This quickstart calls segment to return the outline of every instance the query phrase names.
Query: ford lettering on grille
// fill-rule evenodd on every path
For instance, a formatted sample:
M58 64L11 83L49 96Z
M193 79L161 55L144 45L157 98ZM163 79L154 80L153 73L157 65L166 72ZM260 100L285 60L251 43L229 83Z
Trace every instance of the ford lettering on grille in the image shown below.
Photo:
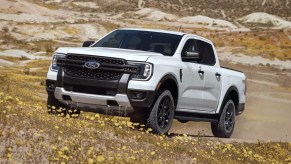
M95 61L89 61L87 62L83 65L87 68L94 70L94 69L98 69L100 67L100 63L99 63Z

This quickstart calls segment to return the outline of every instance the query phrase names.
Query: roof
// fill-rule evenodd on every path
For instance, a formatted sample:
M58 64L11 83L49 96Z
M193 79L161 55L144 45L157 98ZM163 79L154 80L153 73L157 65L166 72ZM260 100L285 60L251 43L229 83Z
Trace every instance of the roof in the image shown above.
M119 28L119 30L129 30L144 31L156 32L165 33L178 35L182 35L181 36L186 34L186 33L174 31L167 30L153 29L138 28Z

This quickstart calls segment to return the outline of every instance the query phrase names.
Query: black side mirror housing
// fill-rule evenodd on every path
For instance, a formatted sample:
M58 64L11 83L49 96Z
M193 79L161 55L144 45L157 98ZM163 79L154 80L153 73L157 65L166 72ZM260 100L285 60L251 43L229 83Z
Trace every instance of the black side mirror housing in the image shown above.
M186 50L185 55L182 56L182 61L189 62L199 62L200 60L200 54L197 52L193 52L187 51Z
M83 47L89 47L94 43L96 42L94 41L87 41L83 42L82 48Z

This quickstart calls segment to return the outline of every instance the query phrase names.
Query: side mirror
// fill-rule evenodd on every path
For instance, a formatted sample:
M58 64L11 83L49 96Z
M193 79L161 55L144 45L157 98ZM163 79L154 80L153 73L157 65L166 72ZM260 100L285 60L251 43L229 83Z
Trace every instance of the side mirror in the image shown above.
M182 61L191 62L199 62L200 60L200 54L198 52L194 52L186 51L184 56L182 56Z
M94 41L87 41L83 42L82 48L83 47L89 47L94 43L96 42Z

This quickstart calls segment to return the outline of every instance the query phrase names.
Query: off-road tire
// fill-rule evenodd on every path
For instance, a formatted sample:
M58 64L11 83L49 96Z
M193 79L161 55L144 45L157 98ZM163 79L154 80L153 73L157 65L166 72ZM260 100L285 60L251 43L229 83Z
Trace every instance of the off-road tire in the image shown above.
M222 111L219 119L218 122L212 122L211 124L211 128L212 132L215 137L226 138L230 138L234 130L235 124L235 111L236 111L234 103L231 99L228 99L226 102L222 107Z
M171 93L169 90L165 90L161 92L160 93L153 106L150 112L146 121L146 126L147 128L151 128L153 133L160 134L164 134L168 132L171 127L173 121L174 115L175 106L172 94Z

